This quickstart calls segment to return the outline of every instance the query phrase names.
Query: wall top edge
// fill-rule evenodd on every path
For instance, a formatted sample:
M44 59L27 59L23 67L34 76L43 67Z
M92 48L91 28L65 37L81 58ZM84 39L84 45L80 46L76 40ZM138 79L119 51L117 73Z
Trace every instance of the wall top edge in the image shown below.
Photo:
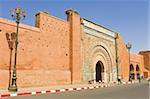
M19 27L22 28L34 31L39 32L40 32L40 29L36 27L27 25L25 24L20 23ZM0 18L0 23L6 24L14 26L16 26L16 22L6 19L2 18Z
M36 13L35 16L40 15L38 14L42 14L46 16L51 17L57 20L67 23L68 21L60 18L52 15L47 12L40 11Z

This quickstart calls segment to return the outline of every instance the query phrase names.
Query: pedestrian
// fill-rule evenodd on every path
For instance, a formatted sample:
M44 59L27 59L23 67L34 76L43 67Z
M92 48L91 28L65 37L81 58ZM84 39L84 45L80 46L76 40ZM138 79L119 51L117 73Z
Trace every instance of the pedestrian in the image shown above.
M121 76L118 76L118 84L121 84Z
M130 74L129 80L132 84L132 76Z
M139 75L139 83L141 83L141 77Z

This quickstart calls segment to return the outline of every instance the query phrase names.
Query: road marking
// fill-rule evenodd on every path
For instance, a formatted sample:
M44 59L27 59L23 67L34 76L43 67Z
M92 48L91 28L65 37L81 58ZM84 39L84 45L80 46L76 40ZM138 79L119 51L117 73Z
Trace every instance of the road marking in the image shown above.
M17 94L17 93L13 94L11 94L9 95L13 97L18 95Z
M45 91L41 91L42 94L43 92L43 94L47 92Z
M36 94L36 92L32 92L32 94Z
M1 97L10 97L10 94L2 94Z
M52 92L50 90L46 90L46 93Z
M69 91L73 91L73 88L69 88Z
M60 89L61 92L64 92L66 90L64 89Z
M89 89L93 89L95 87L89 87Z
M57 91L55 90L51 90L51 93L55 93Z
M77 88L73 88L73 90L77 90Z
M81 90L83 88L77 88L77 90Z

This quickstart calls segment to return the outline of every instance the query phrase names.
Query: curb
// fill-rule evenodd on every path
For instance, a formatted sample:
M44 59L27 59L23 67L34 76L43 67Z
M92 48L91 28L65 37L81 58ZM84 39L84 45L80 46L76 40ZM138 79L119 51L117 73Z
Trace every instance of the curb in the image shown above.
M67 88L52 90L38 91L28 92L24 92L9 94L0 94L0 98L4 98L8 97L6 98L11 97L19 96L30 95L40 94L51 93L58 93L70 91L77 91L90 89L93 90L91 89L101 88L105 88L110 87L115 85L111 85L107 84L109 85L103 85L95 86L85 87L71 88ZM123 86L125 84L133 84L130 82L123 82ZM118 82L114 83L114 84L118 84L116 83Z

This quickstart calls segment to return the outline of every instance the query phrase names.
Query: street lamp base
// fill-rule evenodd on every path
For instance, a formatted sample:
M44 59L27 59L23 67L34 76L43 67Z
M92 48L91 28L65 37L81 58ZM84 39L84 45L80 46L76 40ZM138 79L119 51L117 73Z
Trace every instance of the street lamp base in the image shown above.
M17 86L11 86L7 89L10 91L17 91L17 89L18 91Z

